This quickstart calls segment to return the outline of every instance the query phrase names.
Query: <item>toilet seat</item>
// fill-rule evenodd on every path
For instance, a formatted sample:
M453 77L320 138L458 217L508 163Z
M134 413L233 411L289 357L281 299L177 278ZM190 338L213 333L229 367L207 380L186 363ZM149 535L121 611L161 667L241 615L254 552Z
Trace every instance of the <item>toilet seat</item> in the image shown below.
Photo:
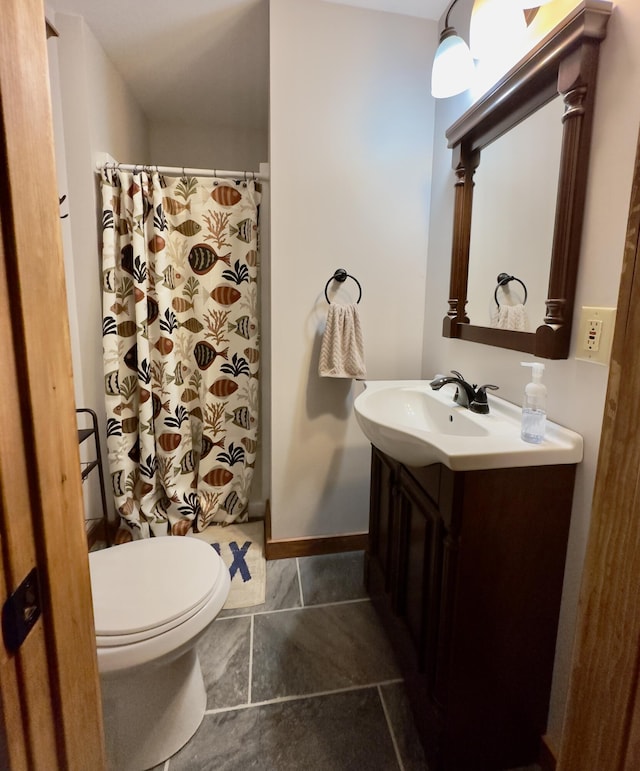
M210 600L227 569L211 545L201 540L187 537L166 537L137 540L89 554L97 648L128 645L150 639L183 624L200 611Z

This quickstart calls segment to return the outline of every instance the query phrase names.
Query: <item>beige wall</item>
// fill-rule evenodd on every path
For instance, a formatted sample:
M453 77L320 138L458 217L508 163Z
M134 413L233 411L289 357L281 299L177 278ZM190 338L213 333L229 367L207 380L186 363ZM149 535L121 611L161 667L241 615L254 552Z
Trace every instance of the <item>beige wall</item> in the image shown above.
M61 37L49 41L51 79L57 166L60 194L68 194L61 211L70 213L62 226L77 407L89 407L97 412L102 433L102 452L108 492L110 484L106 461L104 390L103 386L101 289L99 244L101 235L98 226L101 204L98 200L95 167L98 151L106 152L115 157L132 157L145 161L148 157L146 120L120 77L81 17L57 14L53 19ZM101 508L96 474L92 474L85 485L86 514L90 517L100 516ZM85 458L90 448L83 445L82 452Z
M153 122L150 126L150 154L153 164L168 166L183 166L196 168L236 170L258 170L260 164L268 160L268 133L247 127L233 127L192 125L177 121L168 121L164 123Z
M323 289L336 268L343 267L361 282L363 295L360 306L369 378L419 377L422 345L433 104L428 94L427 75L435 48L435 23L399 15L357 9L310 0L272 0L270 26L271 299L272 527L274 539L329 535L367 531L370 447L354 420L352 401L362 386L347 380L320 378L317 373L320 338L327 312ZM357 298L357 288L349 280L342 288L344 301Z
M609 25L607 38L602 45L580 267L576 300L576 314L582 305L616 306L635 149L640 117L640 101L629 97L640 90L640 5L636 0L618 0ZM575 360L575 332L569 360L546 362L545 379L549 388L548 417L581 433L585 441L584 460L578 471L567 560L548 729L555 743L559 744L567 692L577 603L589 522L608 372L608 367ZM500 386L500 396L519 404L528 375L520 365L523 354L441 337L441 323L447 309L453 206L453 177L450 152L443 137L446 129L468 106L468 95L439 101L436 108L432 198L426 290L425 339L422 374L425 378L455 367L473 382L494 382ZM452 19L461 32L458 18L469 18L471 0L456 5L456 18Z

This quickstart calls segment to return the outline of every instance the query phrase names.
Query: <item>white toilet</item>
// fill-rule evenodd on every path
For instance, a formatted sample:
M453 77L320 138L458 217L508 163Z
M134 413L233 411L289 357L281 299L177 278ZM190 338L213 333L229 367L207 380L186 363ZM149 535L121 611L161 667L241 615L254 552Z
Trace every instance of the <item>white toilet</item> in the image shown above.
M211 545L198 539L186 537L162 537L134 541L91 553L89 558L108 763L111 771L141 771L160 764L184 745L200 725L206 706L206 693L195 645L199 637L220 611L228 595L230 584L229 571Z

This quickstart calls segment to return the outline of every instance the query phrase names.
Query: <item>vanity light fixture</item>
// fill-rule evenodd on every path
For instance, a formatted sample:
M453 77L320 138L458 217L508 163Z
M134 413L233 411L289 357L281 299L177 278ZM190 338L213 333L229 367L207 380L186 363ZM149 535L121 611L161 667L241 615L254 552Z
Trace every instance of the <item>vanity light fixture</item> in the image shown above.
M522 40L526 31L526 23L523 11L523 4L534 0L524 0L517 2L510 0L474 0L470 23L470 48L473 59L478 61L492 57L498 50L503 56L510 47L517 47ZM538 0L533 4L538 6L542 3Z
M457 0L453 0L447 11L444 28L441 33L438 47L435 56L432 69L431 90L432 96L436 98L446 98L460 93L471 87L474 71L474 65L470 50L465 42L449 24L449 15Z

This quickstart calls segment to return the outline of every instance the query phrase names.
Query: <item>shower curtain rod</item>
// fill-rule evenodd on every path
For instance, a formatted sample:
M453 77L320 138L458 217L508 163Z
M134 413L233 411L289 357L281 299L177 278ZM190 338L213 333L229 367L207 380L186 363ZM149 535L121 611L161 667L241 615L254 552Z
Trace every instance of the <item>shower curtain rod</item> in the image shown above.
M152 164L128 164L113 162L106 163L97 165L97 171L101 171L104 169L119 169L124 171L149 170L154 170L159 174L201 177L214 177L260 181L268 181L270 175L252 171L236 171L224 170L200 169L184 167L171 167L159 166Z

